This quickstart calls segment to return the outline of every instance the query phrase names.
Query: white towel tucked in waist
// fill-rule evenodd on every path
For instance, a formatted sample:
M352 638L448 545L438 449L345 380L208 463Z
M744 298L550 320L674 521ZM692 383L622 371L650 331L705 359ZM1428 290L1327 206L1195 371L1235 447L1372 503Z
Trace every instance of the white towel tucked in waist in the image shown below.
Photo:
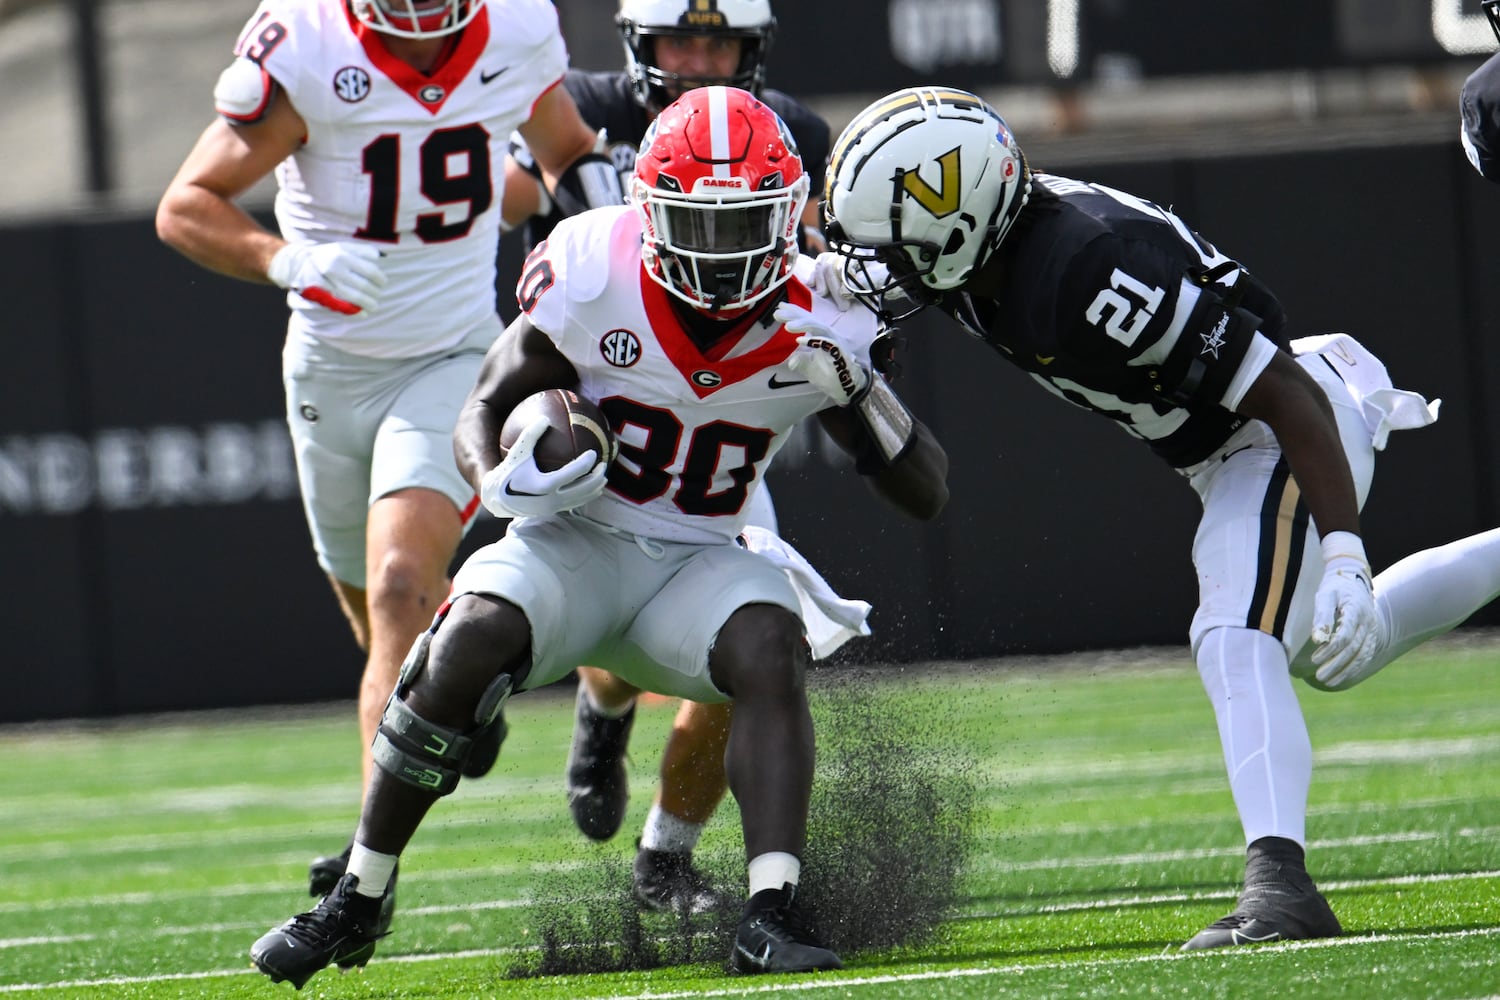
M1346 387L1362 411L1376 451L1384 449L1391 431L1424 427L1437 421L1441 399L1429 401L1419 393L1394 388L1384 364L1350 335L1340 333L1296 339L1289 345L1294 355L1318 354L1326 360L1342 378Z
M868 602L842 599L811 565L786 541L765 529L748 524L741 532L748 549L770 560L787 574L797 594L808 639L815 659L825 659L851 638L872 634L866 620L872 608Z

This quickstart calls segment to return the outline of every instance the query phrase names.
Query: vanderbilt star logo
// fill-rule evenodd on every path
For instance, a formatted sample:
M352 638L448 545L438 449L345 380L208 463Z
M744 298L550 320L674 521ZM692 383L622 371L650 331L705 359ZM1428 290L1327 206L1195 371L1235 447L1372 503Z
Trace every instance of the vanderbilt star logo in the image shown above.
M481 84L488 84L506 72L509 67L507 66L499 69L493 72L489 72L481 71L479 78Z
M1199 356L1211 355L1215 360L1219 359L1219 350L1226 345L1224 335L1227 329L1229 318L1227 314L1222 317L1210 332L1200 334L1203 345Z

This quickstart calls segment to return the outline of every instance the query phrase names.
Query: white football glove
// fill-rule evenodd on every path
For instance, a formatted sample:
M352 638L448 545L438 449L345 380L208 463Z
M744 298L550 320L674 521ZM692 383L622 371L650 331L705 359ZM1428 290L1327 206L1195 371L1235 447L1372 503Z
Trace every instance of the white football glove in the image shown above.
M323 243L293 242L281 248L273 257L267 269L267 276L274 284L295 292L306 299L340 314L353 315L361 311L372 312L388 279L380 262L382 252L370 244L346 242Z
M843 312L859 302L846 283L844 277L848 259L835 251L826 251L816 255L813 274L807 287L816 294L826 299ZM870 262L865 266L866 274L877 283L883 283L887 274L886 268L878 262Z
M847 406L859 399L870 383L871 375L867 368L844 354L831 327L813 318L811 312L783 301L772 314L788 331L801 334L797 339L799 346L786 360L787 367L804 377L831 398L836 405Z
M1382 629L1373 598L1370 568L1360 537L1348 532L1332 532L1321 540L1325 563L1324 574L1316 593L1311 638L1319 646L1312 653L1317 685L1332 691L1351 687L1373 673L1374 659L1382 643Z
M481 481L480 498L487 510L499 517L534 517L551 515L582 506L600 495L606 486L607 464L599 461L598 452L589 450L553 472L542 472L534 462L534 449L537 442L550 427L546 417L539 417L522 431L499 465L485 473Z

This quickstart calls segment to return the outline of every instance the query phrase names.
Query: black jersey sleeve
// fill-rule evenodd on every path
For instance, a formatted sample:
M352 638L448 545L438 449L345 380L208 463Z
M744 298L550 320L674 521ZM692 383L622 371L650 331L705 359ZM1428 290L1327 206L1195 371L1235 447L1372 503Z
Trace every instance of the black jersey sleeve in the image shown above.
M1191 264L1170 241L1132 239L1108 232L1089 242L1070 262L1057 301L1057 328L1063 351L1096 364L1118 363L1142 371L1160 397L1171 403L1192 408L1218 405L1244 360L1262 319L1237 303L1232 286L1218 283Z

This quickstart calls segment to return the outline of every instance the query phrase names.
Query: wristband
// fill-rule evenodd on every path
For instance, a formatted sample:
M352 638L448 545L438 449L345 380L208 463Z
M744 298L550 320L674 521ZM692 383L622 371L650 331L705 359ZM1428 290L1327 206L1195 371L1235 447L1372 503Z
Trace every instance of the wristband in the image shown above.
M1340 559L1356 559L1364 568L1369 568L1369 562L1360 536L1346 531L1334 531L1321 538L1321 551L1326 565Z

